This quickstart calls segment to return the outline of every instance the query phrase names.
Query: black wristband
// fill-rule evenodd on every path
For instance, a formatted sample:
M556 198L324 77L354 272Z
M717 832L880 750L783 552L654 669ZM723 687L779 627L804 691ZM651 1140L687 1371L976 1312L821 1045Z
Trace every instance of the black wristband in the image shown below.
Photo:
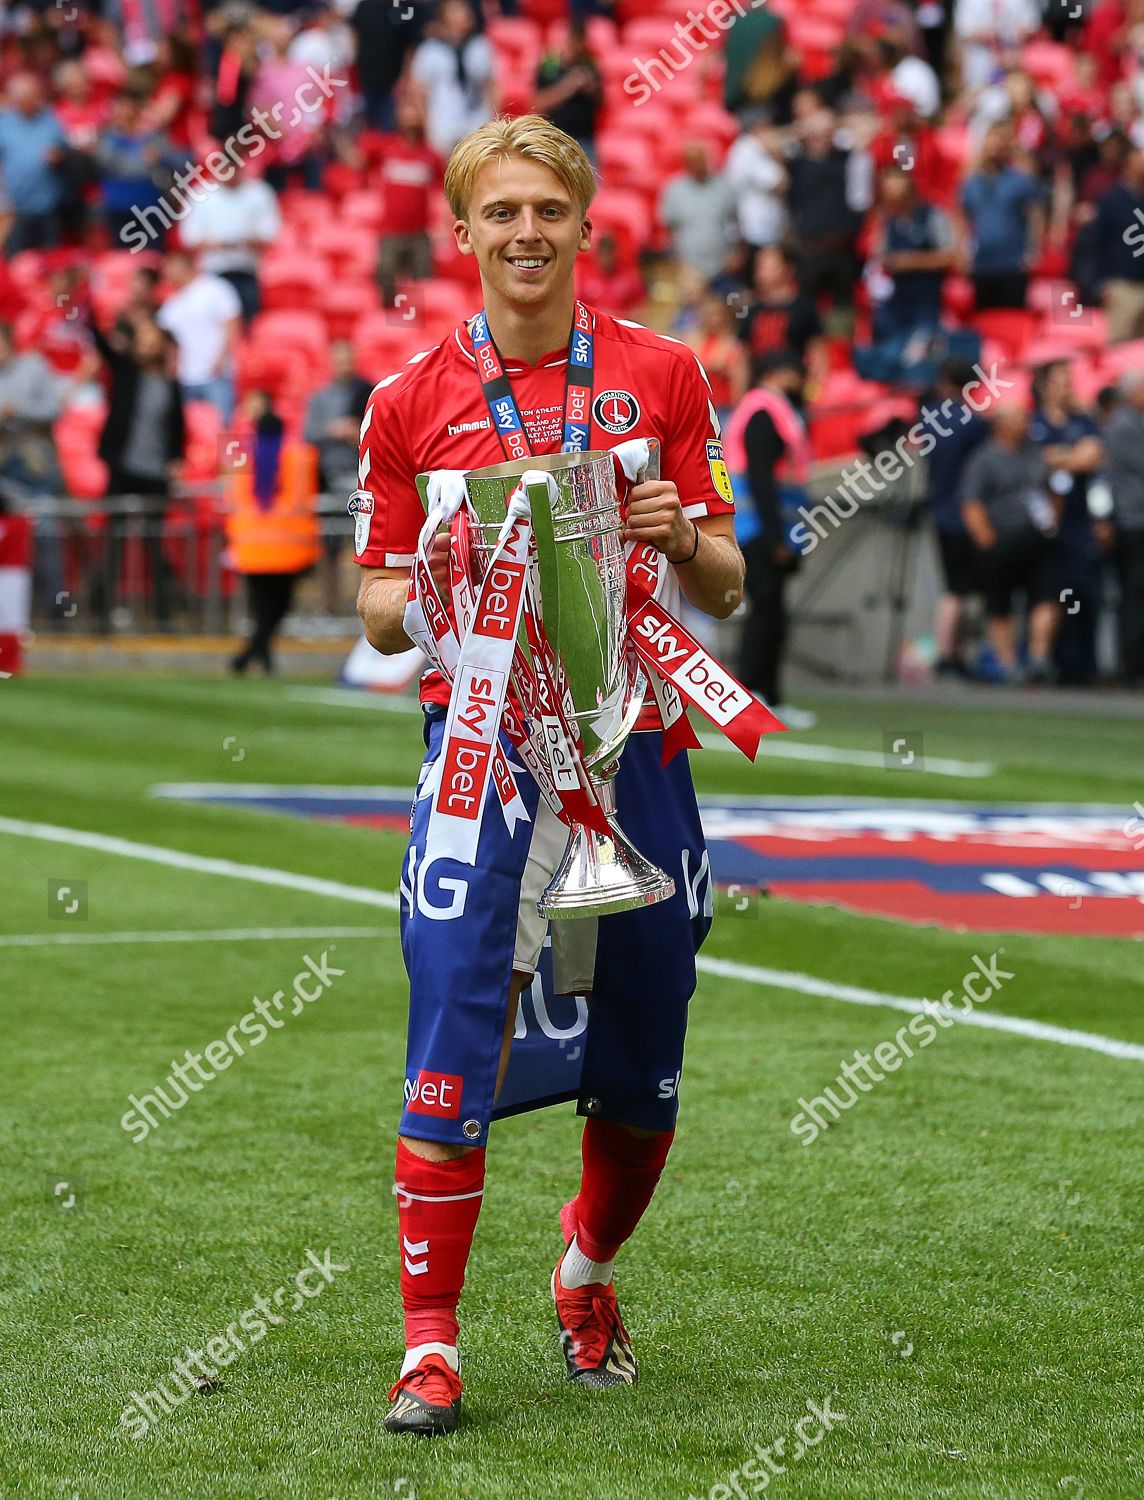
M699 529L694 519L692 522L695 535L694 544L692 551L689 556L673 563L674 566L682 566L687 564L694 560L697 554L698 550L700 535Z

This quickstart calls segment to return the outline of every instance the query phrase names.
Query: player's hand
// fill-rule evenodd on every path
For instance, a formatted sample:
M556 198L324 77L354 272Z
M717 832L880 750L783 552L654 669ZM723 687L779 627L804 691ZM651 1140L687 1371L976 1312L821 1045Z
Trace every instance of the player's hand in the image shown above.
M431 572L442 598L447 599L449 595L449 575L450 537L448 532L439 530L431 545L428 558Z
M653 480L636 485L630 490L623 539L649 544L673 561L681 561L691 555L695 541L693 523L685 517L675 484L669 481Z

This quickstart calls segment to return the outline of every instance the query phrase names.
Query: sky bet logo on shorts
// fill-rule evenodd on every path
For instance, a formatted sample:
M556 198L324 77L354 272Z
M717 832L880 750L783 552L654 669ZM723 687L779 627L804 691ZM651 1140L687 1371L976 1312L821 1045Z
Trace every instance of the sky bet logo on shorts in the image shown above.
M405 1103L407 1112L443 1118L456 1118L460 1115L463 1085L463 1076L428 1072L421 1069L415 1084L407 1078L404 1085Z

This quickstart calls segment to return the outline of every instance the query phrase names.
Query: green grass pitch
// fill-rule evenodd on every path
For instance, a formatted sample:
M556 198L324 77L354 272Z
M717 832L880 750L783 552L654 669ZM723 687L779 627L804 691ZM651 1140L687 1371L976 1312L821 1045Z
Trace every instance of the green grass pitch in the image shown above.
M955 1028L873 1091L808 1149L789 1130L799 1095L821 1092L846 1056L895 1035L901 1015L706 975L694 1002L679 1133L659 1195L620 1263L616 1285L642 1368L637 1388L590 1393L565 1385L547 1282L559 1245L557 1210L577 1182L579 1125L569 1105L495 1127L486 1199L462 1307L466 1421L455 1439L429 1444L388 1437L380 1425L401 1353L391 1176L404 1047L404 979L393 911L0 832L0 932L19 935L358 928L335 938L0 946L0 1366L0 1493L99 1500L410 1497L420 1500L666 1500L762 1493L756 1444L777 1457L768 1492L795 1500L1125 1500L1144 1495L1143 1063L983 1029ZM0 814L393 892L402 840L373 830L147 798L162 780L413 785L420 751L415 717L298 700L284 684L93 678L3 683ZM978 783L711 753L695 757L703 791L1097 801L1130 807L1144 793L1140 722L825 701L812 740L880 751L886 729L925 730L927 755L993 761L997 774ZM939 995L997 941L773 901L718 922L706 953L902 995ZM1144 963L1139 942L1007 935L1003 1011L1144 1044ZM137 1145L119 1125L128 1097L164 1081L172 1058L210 1042L327 948L345 975ZM133 1391L153 1390L188 1346L199 1348L302 1268L308 1248L347 1268L223 1370L217 1390L192 1395L135 1442L118 1420ZM48 881L87 882L88 917L68 924L48 915ZM845 1418L796 1461L796 1423L825 1397Z

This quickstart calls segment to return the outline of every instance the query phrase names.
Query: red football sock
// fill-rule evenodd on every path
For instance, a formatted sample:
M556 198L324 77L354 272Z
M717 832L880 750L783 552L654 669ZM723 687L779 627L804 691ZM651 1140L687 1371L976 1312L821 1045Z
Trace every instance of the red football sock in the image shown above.
M416 1155L399 1140L397 1147L396 1171L401 1263L401 1286L407 1348L433 1342L456 1345L458 1329L456 1310L464 1279L465 1269L481 1205L485 1170L485 1150L474 1150L454 1161L432 1162Z
M620 1247L630 1237L651 1200L669 1152L675 1133L673 1129L648 1137L638 1137L614 1122L589 1118L585 1125L582 1143L583 1169L580 1190L573 1204L577 1225L577 1244L589 1260L606 1263L614 1259Z

